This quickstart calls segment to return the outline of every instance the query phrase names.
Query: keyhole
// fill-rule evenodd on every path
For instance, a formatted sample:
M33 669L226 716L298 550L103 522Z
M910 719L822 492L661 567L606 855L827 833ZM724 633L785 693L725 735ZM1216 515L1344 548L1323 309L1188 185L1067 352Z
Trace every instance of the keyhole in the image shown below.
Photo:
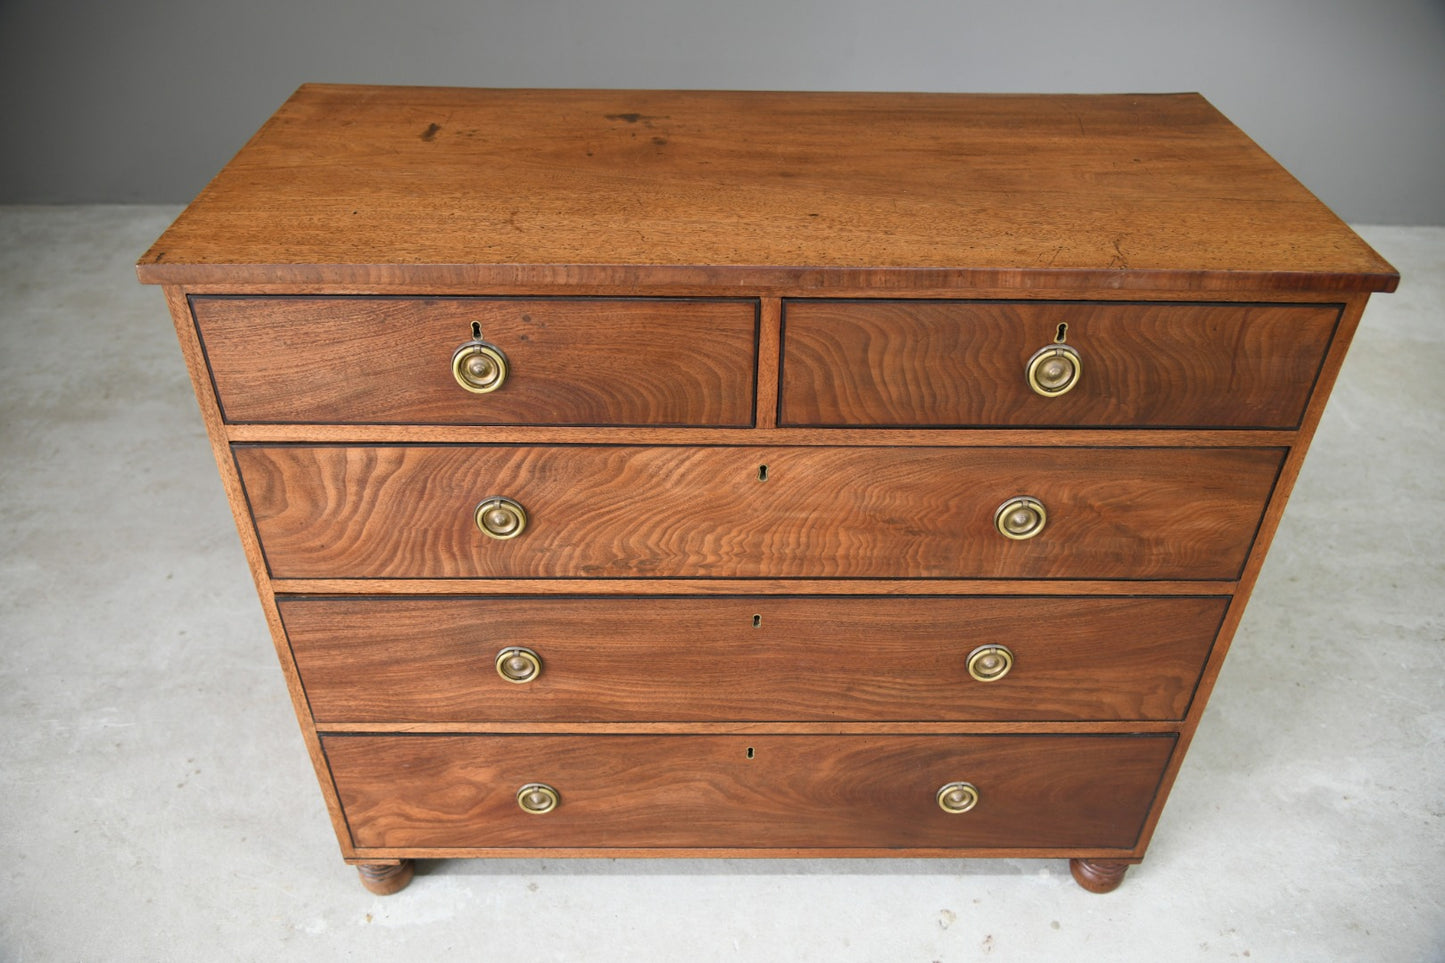
M753 614L752 619L753 627L756 628L760 627L761 623L761 614Z
M753 759L755 755L754 747L747 747L746 752L746 757L749 759Z
M758 471L758 479L760 482L764 482L768 480L768 466L764 464L759 466Z
M479 323L474 321L471 325L471 329L473 340L481 340L482 336L481 327Z
M1067 335L1068 324L1065 322L1058 325L1057 331L1055 339L1055 343L1064 343L1066 339Z

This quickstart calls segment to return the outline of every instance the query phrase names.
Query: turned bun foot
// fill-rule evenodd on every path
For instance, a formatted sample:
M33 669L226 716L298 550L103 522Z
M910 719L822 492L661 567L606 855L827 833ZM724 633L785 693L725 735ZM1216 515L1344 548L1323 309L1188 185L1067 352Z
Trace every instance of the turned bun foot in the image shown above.
M413 860L403 859L398 862L386 863L363 863L356 866L363 886L370 892L380 895L390 895L398 892L407 886L413 877L414 869Z
M1078 884L1087 891L1100 894L1110 892L1117 888L1122 882L1126 872L1131 864L1125 861L1107 860L1094 860L1074 858L1070 860L1071 873Z

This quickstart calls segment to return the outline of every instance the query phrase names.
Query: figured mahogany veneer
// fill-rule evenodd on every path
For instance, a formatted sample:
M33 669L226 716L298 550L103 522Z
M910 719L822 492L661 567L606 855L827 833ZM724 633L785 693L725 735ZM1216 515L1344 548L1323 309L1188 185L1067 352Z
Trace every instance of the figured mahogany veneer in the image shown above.
M551 447L243 447L234 451L270 571L275 578L654 577L781 577L888 578L902 570L923 578L1052 578L1233 579L1239 575L1284 456L1279 449L1083 449ZM1006 540L994 528L994 513L1003 502L1018 494L1033 495L1048 507L1044 532L1026 543ZM472 519L479 501L502 494L523 504L530 518L524 537L500 542L481 535Z
M235 422L312 423L750 426L752 422L757 302L691 299L265 298L193 298L192 307L225 418ZM473 337L473 323L487 341L502 344L512 370L506 388L476 398L436 374L447 372L454 349Z
M807 426L1060 426L1293 428L1299 424L1339 316L1338 306L906 301L787 301L784 305L780 424ZM1081 352L1084 374L1079 386L1056 398L1042 398L1018 375L1036 350L1055 342L1063 325L1066 342Z
M140 279L162 285L342 855L377 894L404 887L418 856L1064 856L1084 889L1107 892L1145 855L1370 292L1394 290L1395 270L1198 94L1104 96L513 90L306 85L293 95L139 261ZM480 337L509 370L496 391L469 392L460 346ZM1007 503L1042 505L1047 521L1033 538L1005 538L995 514ZM1059 394L1059 372L1027 366L1050 345L1077 352L1082 377ZM520 504L492 520L497 540L479 530L478 504L497 496ZM499 364L475 345L478 379Z
M922 597L829 599L765 596L736 598L286 598L279 607L317 723L431 723L540 721L921 720L1182 720L1228 603L1222 597L1028 598ZM493 667L497 652L512 645L531 648L543 662L538 678L522 685L505 681ZM979 645L1006 645L1016 658L1014 668L1001 679L983 682L969 676L966 657Z
M1174 742L1173 736L757 736L327 736L322 740L356 845L375 849L502 849L539 846L609 850L712 848L770 849L909 850L1130 849L1135 843ZM968 813L945 813L933 799L939 787L963 779L978 787L980 803ZM539 816L521 811L514 797L518 787L536 782L554 787L562 800L554 811Z

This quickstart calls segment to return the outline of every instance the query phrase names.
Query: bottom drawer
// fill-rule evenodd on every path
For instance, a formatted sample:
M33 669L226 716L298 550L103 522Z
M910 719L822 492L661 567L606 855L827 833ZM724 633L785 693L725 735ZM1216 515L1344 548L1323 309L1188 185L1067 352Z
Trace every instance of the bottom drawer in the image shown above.
M1173 746L1173 735L1068 736L560 735L332 735L322 740L355 847L383 849L636 848L1045 849L1134 847ZM941 786L968 782L978 790L977 805L963 813L944 812L936 798ZM517 800L521 786L542 783L556 792L556 807L542 814L524 811Z

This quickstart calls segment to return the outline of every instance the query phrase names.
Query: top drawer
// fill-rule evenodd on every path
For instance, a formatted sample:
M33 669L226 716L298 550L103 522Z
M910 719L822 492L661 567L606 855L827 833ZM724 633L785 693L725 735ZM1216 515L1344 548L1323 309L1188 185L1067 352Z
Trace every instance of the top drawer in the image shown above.
M293 297L195 297L191 306L226 421L252 423L708 426L748 427L753 421L757 304L754 300L656 299ZM500 351L507 364L507 375L497 389L481 394L463 388L453 371L454 353L477 335Z
M1340 313L1337 305L1185 304L1173 303L789 300L785 301L780 424L792 426L978 426L1296 428L1300 421ZM1047 398L1031 388L1027 374L1031 358L1061 337L1077 354L1080 375L1073 387Z

